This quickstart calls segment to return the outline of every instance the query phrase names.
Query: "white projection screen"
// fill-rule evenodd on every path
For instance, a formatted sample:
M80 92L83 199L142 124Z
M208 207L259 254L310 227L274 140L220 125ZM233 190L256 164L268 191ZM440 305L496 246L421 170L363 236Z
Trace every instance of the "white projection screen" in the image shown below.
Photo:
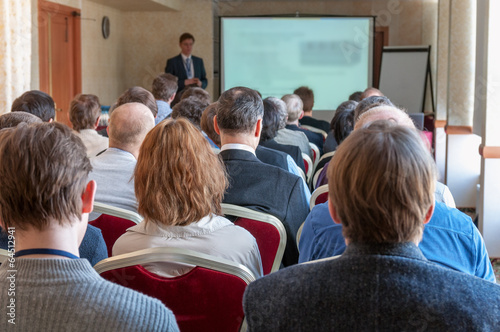
M236 86L245 86L259 91L264 99L269 96L279 97L292 92L300 86L308 86L314 91L315 97L314 110L334 111L340 103L348 99L349 95L356 91L362 91L372 84L373 37L374 17L302 17L298 18L284 17L221 17L220 36L220 76L221 92Z

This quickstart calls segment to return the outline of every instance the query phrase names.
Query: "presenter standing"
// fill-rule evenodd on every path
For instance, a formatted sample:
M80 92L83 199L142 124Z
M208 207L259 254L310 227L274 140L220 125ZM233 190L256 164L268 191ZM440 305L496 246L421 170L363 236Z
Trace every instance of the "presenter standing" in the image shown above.
M195 38L189 33L184 33L180 36L179 45L181 49L181 54L167 60L165 71L166 72L178 77L178 92L182 90L186 86L196 86L205 89L208 83L204 66L203 59L195 56L191 55Z

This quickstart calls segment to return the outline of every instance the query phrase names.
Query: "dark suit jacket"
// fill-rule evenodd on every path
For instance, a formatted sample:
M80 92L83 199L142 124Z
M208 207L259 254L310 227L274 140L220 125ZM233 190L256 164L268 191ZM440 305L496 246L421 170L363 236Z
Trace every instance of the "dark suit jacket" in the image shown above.
M280 151L278 151L258 145L255 152L258 159L262 162L266 164L278 167L284 170L289 171L287 158L287 154Z
M309 141L309 142L315 144L319 149L321 155L323 151L323 135L301 128L295 125L286 125L285 129L289 129L295 131L301 131L305 133Z
M300 120L299 118L299 123L302 125L306 125L320 129L326 132L327 134L330 130L330 123L327 123L329 122L323 120L319 120L309 116L303 116Z
M291 156L299 168L300 167L306 174L304 162L300 148L298 146L288 145L278 143L273 139L269 139L271 140L264 141L259 143L259 145L265 147L276 150L284 152Z
M298 262L298 253L296 241L297 231L308 215L309 209L304 193L303 180L299 177L277 167L265 164L259 161L251 152L240 150L233 149L220 152L229 176L229 186L222 202L237 205L273 215L283 222L287 235L287 240L283 262L285 266L291 265Z
M185 87L184 82L188 77L187 76L183 60L180 53L179 55L169 59L167 61L165 72L173 75L178 77L178 91L180 91ZM205 70L204 65L202 58L191 56L193 64L194 70L194 77L199 78L202 83L202 88L205 89L208 83Z
M271 274L251 283L246 289L243 302L249 331L498 331L500 326L500 287L488 281L442 267L427 260L414 243L403 243L394 245L369 245L349 244L344 254L339 258L327 261L291 267Z

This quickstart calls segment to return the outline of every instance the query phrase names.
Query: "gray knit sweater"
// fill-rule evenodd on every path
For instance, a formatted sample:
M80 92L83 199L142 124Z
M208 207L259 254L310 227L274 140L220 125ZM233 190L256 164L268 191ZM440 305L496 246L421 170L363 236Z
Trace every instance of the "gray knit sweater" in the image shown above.
M174 316L160 301L107 281L100 277L86 259L42 259L22 258L16 260L13 267L7 260L0 267L0 331L163 331L179 331Z

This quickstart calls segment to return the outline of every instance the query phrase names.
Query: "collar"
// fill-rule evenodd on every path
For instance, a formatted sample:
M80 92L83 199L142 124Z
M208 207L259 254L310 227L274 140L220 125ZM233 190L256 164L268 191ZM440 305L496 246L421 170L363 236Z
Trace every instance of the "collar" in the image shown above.
M225 144L221 147L221 151L230 150L230 149L237 150L242 150L250 152L255 156L255 148L254 150L251 146L244 144L235 143L231 143L229 144Z
M181 56L184 62L186 62L187 57L188 58L190 58L193 56L191 55L187 56L182 53L181 52Z
M349 256L362 255L377 255L400 256L414 259L427 260L418 247L415 243L409 242L405 243L385 244L371 244L351 243L347 246L345 251L343 255Z

